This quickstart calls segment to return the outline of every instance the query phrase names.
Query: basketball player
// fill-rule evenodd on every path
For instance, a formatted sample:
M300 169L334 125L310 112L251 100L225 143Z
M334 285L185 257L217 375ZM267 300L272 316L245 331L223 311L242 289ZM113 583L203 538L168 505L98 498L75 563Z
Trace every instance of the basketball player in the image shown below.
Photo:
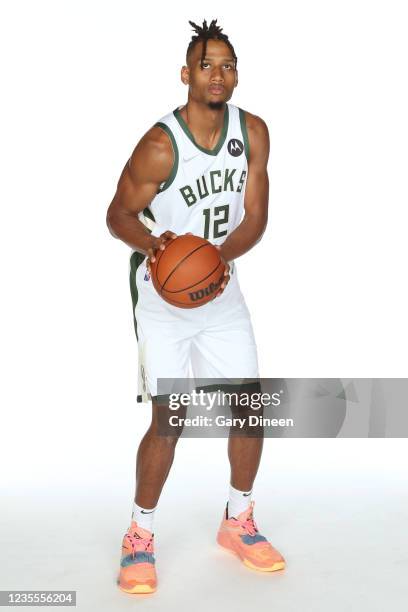
M202 28L190 21L195 33L187 49L186 64L181 70L181 80L188 88L188 102L163 117L147 131L135 148L121 175L115 196L108 210L107 221L111 233L131 247L130 280L135 326L139 352L139 401L152 400L152 422L138 449L136 471L136 490L130 527L123 539L119 587L129 593L150 593L156 589L153 524L155 510L173 461L177 437L158 436L158 414L161 409L157 388L157 378L189 378L189 363L195 378L259 378L256 347L250 316L238 282L235 260L249 250L261 239L267 223L269 138L267 126L261 118L228 103L238 82L237 58L228 37L213 19L209 27L204 20ZM218 543L232 551L250 568L269 572L285 568L284 559L259 531L253 517L252 489L262 453L263 437L229 436L228 450L231 472L229 497L217 537ZM164 301L153 288L149 267L159 249L165 249L168 240L186 233L202 236L218 247L226 265L225 278L215 298L203 306L191 309L178 308Z

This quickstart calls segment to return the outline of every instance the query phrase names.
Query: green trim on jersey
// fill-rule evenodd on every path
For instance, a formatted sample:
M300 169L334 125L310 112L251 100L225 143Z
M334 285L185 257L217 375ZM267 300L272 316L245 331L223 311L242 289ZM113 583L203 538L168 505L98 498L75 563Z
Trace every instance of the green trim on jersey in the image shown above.
M136 273L139 266L145 259L145 255L137 251L132 253L130 260L130 289L132 301L133 309L133 314L134 326L137 340L138 340L137 327L137 323L135 315L135 308L137 304L138 298L138 291L136 283Z
M153 127L158 127L165 131L169 137L171 141L173 147L174 155L174 160L171 172L167 180L162 184L157 193L161 193L167 189L172 183L177 173L179 161L179 153L176 141L172 132L170 128L165 124L161 122L157 122Z
M146 206L142 211L144 216L148 218L154 222L155 222L155 220L154 216L152 212L148 206Z
M224 114L224 118L223 127L217 144L214 149L208 149L201 146L195 141L194 137L189 128L187 124L181 115L179 110L177 107L173 112L173 113L181 127L188 137L197 148L201 151L207 154L212 155L217 155L222 147L225 141L227 135L229 122L229 113L228 104L226 104Z
M239 109L239 114L241 129L244 141L245 154L248 162L249 162L249 142L247 128L246 124L245 111L240 108Z

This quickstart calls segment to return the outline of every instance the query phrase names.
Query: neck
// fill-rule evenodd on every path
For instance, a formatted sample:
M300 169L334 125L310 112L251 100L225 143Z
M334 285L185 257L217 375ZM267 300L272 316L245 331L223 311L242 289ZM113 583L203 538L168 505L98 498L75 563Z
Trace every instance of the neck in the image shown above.
M207 104L197 102L189 98L187 104L179 111L188 125L196 140L204 147L211 148L216 145L219 136L223 127L226 104L224 101L220 108L212 108Z

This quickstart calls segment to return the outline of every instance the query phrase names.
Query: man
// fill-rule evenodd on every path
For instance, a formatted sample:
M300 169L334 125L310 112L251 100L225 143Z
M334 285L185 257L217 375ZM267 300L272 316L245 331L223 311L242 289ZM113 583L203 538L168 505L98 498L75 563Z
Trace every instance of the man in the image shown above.
M181 69L181 80L188 88L188 103L166 115L143 136L122 172L115 196L108 210L107 220L111 233L131 247L130 280L139 353L139 401L152 399L152 423L137 449L136 490L131 524L123 540L119 587L130 594L154 592L157 583L154 554L153 518L162 488L172 465L177 437L158 435L159 410L165 409L158 399L157 378L187 378L189 363L196 378L259 378L257 352L249 313L239 286L234 260L249 250L261 239L267 223L269 138L267 126L263 120L228 103L238 82L237 59L232 45L214 19L208 28L205 20L202 27L190 22L196 33L188 47L185 66ZM284 559L259 532L253 518L252 489L262 451L263 437L230 436L228 446L231 474L229 497L217 538L218 543L236 553L247 566L262 571L284 569ZM226 265L225 278L215 298L203 306L186 310L167 303L155 292L150 276L150 262L154 262L157 249L165 249L168 241L186 232L202 236L217 246Z

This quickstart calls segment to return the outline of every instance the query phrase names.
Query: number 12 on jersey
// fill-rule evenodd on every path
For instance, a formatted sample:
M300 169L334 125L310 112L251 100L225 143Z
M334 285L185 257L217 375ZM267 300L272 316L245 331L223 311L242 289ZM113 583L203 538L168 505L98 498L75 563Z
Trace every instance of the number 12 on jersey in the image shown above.
M217 206L213 209L207 208L203 210L203 214L205 218L204 233L204 238L209 240L210 236L210 231L212 228L212 238L218 238L226 235L228 231L227 228L223 229L219 227L229 222L229 205L227 204L225 205Z

